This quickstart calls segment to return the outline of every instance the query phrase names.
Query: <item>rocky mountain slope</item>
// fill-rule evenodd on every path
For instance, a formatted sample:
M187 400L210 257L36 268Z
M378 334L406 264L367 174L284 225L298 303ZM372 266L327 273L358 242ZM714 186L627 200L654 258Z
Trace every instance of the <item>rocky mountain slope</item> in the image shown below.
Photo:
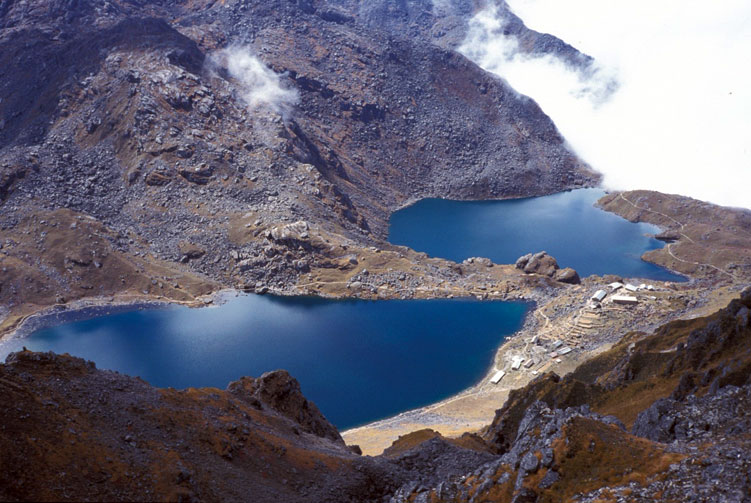
M652 334L631 333L609 350L563 378L549 372L513 394L483 433L449 440L431 431L415 432L398 440L380 457L359 457L356 447L348 448L315 406L301 396L297 382L283 371L231 383L227 389L158 390L138 379L96 369L92 363L66 356L27 352L13 353L0 368L0 410L4 419L0 431L0 497L4 500L40 500L163 499L214 501L446 501L747 501L751 496L748 432L751 408L751 289L724 309L706 318L668 323Z
M226 1L46 0L38 3L6 0L0 9L0 224L3 230L2 267L11 272L0 290L0 300L18 317L50 303L52 290L65 300L123 293L180 300L224 286L246 286L289 291L311 270L346 266L350 253L373 245L384 249L390 211L421 197L483 198L541 195L597 182L598 177L569 151L553 124L536 105L452 50L372 24L370 16L346 15L348 5L308 1ZM73 257L52 255L51 231L40 229L52 221L63 246L90 247L81 253L100 256L101 275ZM302 240L270 238L272 229L296 222L306 227ZM117 256L127 263L124 283L110 285L99 277L121 275L108 258ZM160 287L182 282L202 285L194 289ZM70 220L96 223L98 230L92 234L88 225L72 226ZM324 245L305 242L315 234ZM32 221L36 232L23 226Z

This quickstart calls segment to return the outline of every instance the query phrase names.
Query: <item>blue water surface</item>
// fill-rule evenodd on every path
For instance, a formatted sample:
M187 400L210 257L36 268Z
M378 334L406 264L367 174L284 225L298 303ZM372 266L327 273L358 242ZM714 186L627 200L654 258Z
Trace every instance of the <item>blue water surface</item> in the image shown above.
M438 300L335 301L317 298L241 295L218 307L195 309L183 307L139 310L68 323L40 330L25 338L0 345L0 358L23 346L36 351L66 352L95 361L98 367L141 377L153 385L178 388L208 386L223 388L241 376L258 376L267 371L284 368L300 381L303 393L339 428L347 428L441 400L475 383L486 372L502 339L520 328L528 306L517 302L482 302L468 299Z
M284 368L300 381L303 391L338 428L348 428L441 400L477 382L487 370L505 336L519 330L528 306L522 303L464 300L327 300L318 298L241 295L217 307L198 309L178 307L129 311L55 325L0 345L0 358L24 346L37 351L66 352L95 361L99 367L139 376L156 386L181 388L204 386L223 387L242 376L258 376L267 371ZM525 253L545 250L555 256L562 267L574 267L582 275L611 273L624 276L672 280L683 279L638 258L643 253L662 244L646 235L658 229L646 224L635 224L591 206L604 192L597 190L579 190L541 198L490 202L423 201L392 216L390 239L421 251L459 261L471 256L486 256L499 263L509 263Z
M393 214L390 221L389 241L395 244L404 245L431 255L460 262L469 257L483 256L503 264L514 263L518 257L531 252L546 251L555 258L561 267L573 267L582 276L612 274L629 277L671 281L685 281L683 277L639 259L646 251L661 248L664 244L650 236L660 231L658 227L644 223L632 223L614 214L595 208L594 203L606 193L599 189L580 189L544 197L497 201L457 201L437 199L426 199Z

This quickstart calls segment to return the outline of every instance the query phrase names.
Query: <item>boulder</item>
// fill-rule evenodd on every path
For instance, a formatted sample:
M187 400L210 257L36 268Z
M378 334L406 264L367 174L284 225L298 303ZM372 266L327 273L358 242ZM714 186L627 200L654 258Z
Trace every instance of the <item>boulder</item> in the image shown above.
M94 255L92 251L81 248L76 249L72 249L67 251L65 255L65 265L68 266L70 265L83 266L83 267L91 265Z
M538 470L539 466L539 459L531 452L527 452L522 459L520 465L521 469L528 473L534 473Z
M669 243L677 241L680 237L680 233L675 230L666 230L656 235L655 234L655 239Z
M541 251L530 256L526 255L517 260L516 267L521 269L528 274L538 274L550 277L552 277L559 268L558 264L554 257L548 255L545 251ZM521 268L520 264L524 264Z
M172 181L171 177L166 173L159 171L152 171L146 176L145 181L146 184L152 186L164 186Z
M539 482L538 487L541 489L546 489L550 487L559 480L560 476L557 471L549 470L543 477L541 481Z
M518 269L524 269L532 257L532 253L529 253L520 257L519 257L515 263L515 267Z
M181 256L181 260L185 262L186 261L200 258L206 253L205 250L196 245L192 243L183 241L179 243L179 249Z
M0 171L0 201L4 200L11 193L13 184L27 175L27 170L25 167L17 166L12 167L3 167L2 171Z
M267 234L268 238L278 242L291 241L299 241L306 240L310 237L308 233L309 225L306 221L298 221L293 223L273 227Z
M488 258L484 257L471 257L463 261L464 264L476 264L481 265L487 267L491 267L493 266L493 262Z
M581 280L578 274L574 269L568 267L566 268L560 269L555 273L554 278L556 281L569 284L580 284Z
M201 185L206 184L209 182L213 174L213 168L204 164L190 169L180 169L179 174L189 182Z

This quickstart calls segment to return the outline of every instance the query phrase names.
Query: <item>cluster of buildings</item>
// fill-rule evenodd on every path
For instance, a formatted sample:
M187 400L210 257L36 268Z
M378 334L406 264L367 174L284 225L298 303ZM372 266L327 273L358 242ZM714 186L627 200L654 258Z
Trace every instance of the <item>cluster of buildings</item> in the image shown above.
M635 285L628 283L614 282L596 291L589 299L590 312L594 313L604 304L609 303L627 306L639 304L640 299L636 296L636 292L655 291L655 287L650 284L643 284ZM531 369L545 359L549 359L561 364L560 357L571 353L572 348L564 345L564 340L555 340L545 351L541 348L537 349L538 356L525 357L520 355L513 355L511 362L510 369L517 372L523 368ZM507 375L507 370L497 370L490 379L490 383L497 384ZM581 326L592 328L586 323L592 323L589 319L582 318L578 322ZM530 342L534 345L540 345L539 336L534 336ZM532 374L536 375L537 371L532 370ZM548 354L542 355L543 350ZM578 329L574 325L573 330Z
M546 356L558 363L562 363L560 356L564 356L572 351L571 347L564 346L564 341L558 340L552 343L548 348L549 352ZM514 371L519 371L522 367L529 369L540 363L542 359L535 357L531 357L527 358L520 355L513 355L510 368ZM507 373L505 370L497 370L490 379L491 384L498 384ZM534 344L539 344L539 338L536 336L530 341ZM533 369L532 374L537 375L537 371Z
M655 291L654 285L641 284L637 286L628 283L624 284L620 282L615 282L608 285L609 291L602 289L598 290L591 296L590 300L594 307L599 307L610 293L610 301L616 304L627 305L635 305L639 303L639 299L633 294L639 291L647 290L648 291Z

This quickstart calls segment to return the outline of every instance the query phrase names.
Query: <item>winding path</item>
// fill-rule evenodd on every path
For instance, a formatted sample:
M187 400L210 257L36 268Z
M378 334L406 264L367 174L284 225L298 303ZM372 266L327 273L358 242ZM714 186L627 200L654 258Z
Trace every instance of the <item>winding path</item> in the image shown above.
M618 197L635 208L645 211L660 215L670 220L680 226L679 234L693 244L697 244L691 237L682 232L686 224L679 221L664 213L637 205L625 197L623 193L619 193ZM711 268L730 277L735 280L739 279L736 275L710 264L691 261L680 258L676 256L672 249L673 243L669 243L665 248L670 256L676 260L683 263Z

